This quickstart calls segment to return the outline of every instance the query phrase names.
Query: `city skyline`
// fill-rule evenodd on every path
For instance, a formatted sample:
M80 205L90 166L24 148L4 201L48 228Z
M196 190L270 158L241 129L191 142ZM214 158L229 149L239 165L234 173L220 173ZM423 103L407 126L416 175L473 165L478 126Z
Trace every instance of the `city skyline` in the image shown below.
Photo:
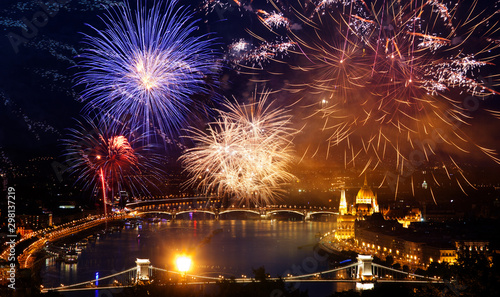
M5 195L0 201L0 295L26 296L77 289L97 295L151 296L415 296L497 295L499 282L500 162L500 0L29 0L2 0L0 6L0 181Z

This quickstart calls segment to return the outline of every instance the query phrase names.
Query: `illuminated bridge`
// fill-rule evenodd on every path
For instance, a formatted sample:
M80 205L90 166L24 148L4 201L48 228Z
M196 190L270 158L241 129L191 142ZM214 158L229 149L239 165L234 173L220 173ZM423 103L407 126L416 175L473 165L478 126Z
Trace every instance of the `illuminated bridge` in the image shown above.
M289 214L298 216L307 221L317 215L338 215L338 211L329 208L297 206L286 205L250 208L248 207L236 207L232 206L228 208L217 208L216 205L220 201L216 199L212 199L204 197L188 197L186 198L145 200L126 204L126 207L131 210L136 211L141 214L158 214L167 215L174 219L179 216L185 214L206 214L212 216L217 219L226 214L235 213L252 214L264 219L272 219L275 215L284 214Z
M268 278L268 280L273 281L281 280L285 282L295 283L296 282L347 282L356 283L356 288L360 290L373 289L376 283L398 283L421 284L441 284L445 282L438 278L433 278L406 272L377 264L372 262L373 259L371 255L359 255L356 262L332 269L320 272L300 275L289 275L279 278ZM216 284L224 280L223 276L214 277L201 275L189 274L153 267L148 259L136 259L137 266L111 275L99 278L97 274L95 279L79 283L52 288L46 288L42 289L42 293L54 291L64 292L71 291L100 290L106 289L109 290L131 287L140 284L147 284L153 282L159 285L174 285L178 284L189 285L205 285ZM241 277L241 278L230 279L237 283L248 283L257 281L253 278Z

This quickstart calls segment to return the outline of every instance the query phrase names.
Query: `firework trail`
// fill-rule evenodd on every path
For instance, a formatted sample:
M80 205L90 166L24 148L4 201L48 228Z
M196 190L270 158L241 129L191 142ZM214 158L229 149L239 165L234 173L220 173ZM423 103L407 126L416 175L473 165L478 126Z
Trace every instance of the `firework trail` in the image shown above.
M399 175L406 175L441 152L452 151L462 153L479 152L500 164L496 151L475 143L474 139L466 130L471 118L470 98L478 102L480 98L499 94L494 89L494 76L487 76L497 70L493 63L498 55L498 13L480 9L477 0L468 6L461 2L454 5L438 0L397 1L393 0L323 0L308 2L299 2L295 5L279 1L274 2L271 11L257 13L266 29L270 24L262 16L281 16L287 20L286 33L277 37L280 42L294 45L288 52L296 55L289 63L291 69L305 82L289 84L288 89L313 103L301 106L315 109L307 118L307 122L322 121L321 133L327 134L328 152L343 148L345 166L364 162L363 171L376 169L385 164L394 164ZM235 62L254 66L255 60L249 56ZM447 162L459 172L455 176L466 177L452 158ZM300 24L301 30L293 30L291 24ZM262 41L263 47L272 41ZM275 28L269 29L278 35Z
M108 197L114 197L123 190L135 193L148 193L147 186L152 185L159 177L161 172L158 168L159 158L155 155L153 146L149 144L143 145L145 136L136 130L131 130L127 128L107 125L103 121L98 124L86 117L84 122L78 121L77 128L69 129L68 137L62 141L66 148L66 155L69 166L69 172L77 176L77 182L82 184L84 188L96 188L101 185L101 179L104 179L106 189L103 193L109 193Z
M80 65L82 69L78 77L78 83L83 86L82 100L87 102L86 110L98 109L100 112L104 111L119 121L126 121L133 127L143 126L148 133L153 127L169 137L175 136L193 112L201 108L192 97L196 95L206 93L209 87L206 82L217 71L216 54L213 48L214 40L206 35L196 37L194 34L198 28L193 14L184 7L178 7L178 0L169 0L156 3L148 10L144 2L140 1L136 12L127 5L112 10L104 19L106 28L101 30L94 28L96 36L85 35L85 42L88 47L84 53Z
M493 95L498 93L486 84L487 79L479 78L481 70L492 64L498 45L487 41L487 34L494 33L495 28L488 28L494 16L481 11L475 11L477 2L470 8L472 19L465 19L454 24L454 15L458 13L457 6L449 7L439 1L339 1L336 5L336 15L313 28L317 34L314 40L292 36L300 45L312 64L304 69L312 74L313 80L304 89L312 87L315 93L331 102L318 109L317 114L326 121L323 129L330 132L329 146L345 145L349 159L345 163L352 163L360 153L368 156L363 171L376 168L385 161L393 159L400 176L427 161L441 149L447 146L461 152L469 152L476 148L496 162L500 162L494 151L475 144L473 139L459 127L468 123L470 115L462 93L478 97ZM326 24L331 24L337 22L333 30L333 39L321 33ZM464 179L463 171L450 156L453 165ZM458 185L463 188L457 179Z
M225 105L226 111L220 111L220 117L217 121L210 123L206 131L195 129L189 129L189 138L198 143L196 147L186 150L180 159L191 177L188 183L201 189L207 193L228 194L232 195L242 204L262 205L269 204L282 194L284 186L295 178L288 170L293 157L292 139L297 130L290 128L291 120L287 110L271 106L273 102L268 102L269 93L265 92L256 102L244 105L227 101Z

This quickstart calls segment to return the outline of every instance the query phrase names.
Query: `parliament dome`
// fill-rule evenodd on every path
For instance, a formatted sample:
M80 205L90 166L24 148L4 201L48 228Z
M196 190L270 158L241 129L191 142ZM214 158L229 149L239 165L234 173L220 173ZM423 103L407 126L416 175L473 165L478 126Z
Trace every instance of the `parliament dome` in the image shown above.
M375 195L367 183L366 176L365 178L364 184L362 187L358 192L356 198L356 204L372 204L372 200L375 199Z
M362 216L369 215L374 213L379 212L379 207L377 201L377 197L368 185L367 180L365 175L364 184L358 192L356 197L355 208L355 213Z

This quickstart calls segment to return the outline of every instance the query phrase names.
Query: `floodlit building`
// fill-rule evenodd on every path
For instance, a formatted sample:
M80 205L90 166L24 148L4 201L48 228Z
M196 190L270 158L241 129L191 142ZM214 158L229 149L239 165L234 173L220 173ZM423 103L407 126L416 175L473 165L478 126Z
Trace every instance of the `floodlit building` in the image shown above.
M357 194L355 202L354 211L354 215L361 216L371 215L375 213L379 212L379 208L376 195L368 185L367 180L365 176L364 184Z
M349 209L347 201L345 189L341 188L341 193L339 207L339 215L337 218L337 228L335 234L335 239L342 240L354 238L355 234L355 222L357 218L371 215L379 212L379 208L377 200L377 197L368 185L366 177L365 176L364 184L356 195L355 204L353 208Z
M345 190L343 187L341 190L341 194L339 208L339 215L344 215L348 214L347 200L346 199Z
M381 212L386 220L397 220L404 228L408 228L411 223L416 222L422 222L422 214L419 208L415 207L410 209L400 208L391 208L389 207L382 210Z

